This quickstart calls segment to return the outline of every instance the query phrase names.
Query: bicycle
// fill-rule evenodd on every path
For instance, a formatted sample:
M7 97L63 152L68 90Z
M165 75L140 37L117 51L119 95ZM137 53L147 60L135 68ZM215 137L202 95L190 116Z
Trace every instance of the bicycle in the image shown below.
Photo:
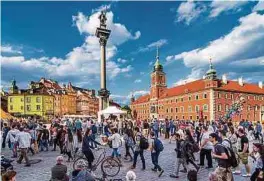
M111 157L107 157L106 154L106 147L101 147L97 149L100 150L104 149L103 150L103 151L98 158L95 164L90 168L88 166L88 162L85 156L80 157L75 160L73 164L73 167L74 171L77 167L80 164L90 172L97 170L98 167L101 163L101 170L103 174L103 178L116 176L119 172L121 167L119 162L115 159Z

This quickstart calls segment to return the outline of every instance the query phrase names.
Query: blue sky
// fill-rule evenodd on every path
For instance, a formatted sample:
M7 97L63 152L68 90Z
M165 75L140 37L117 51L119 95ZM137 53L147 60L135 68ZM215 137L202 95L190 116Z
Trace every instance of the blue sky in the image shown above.
M235 80L242 76L245 81L255 83L264 79L264 2L233 1L229 2L222 1L202 2L124 2L2 2L1 51L1 85L6 89L14 77L17 81L20 88L25 88L31 80L37 81L42 77L51 78L63 83L71 82L81 87L99 89L100 83L100 52L98 39L94 36L95 30L99 23L98 19L99 11L105 7L107 8L108 28L112 30L107 47L107 86L111 93L113 99L120 103L127 103L132 91L137 96L148 93L150 84L150 73L153 69L156 53L156 47L160 46L160 60L167 75L167 83L169 87L202 78L208 68L209 57L211 57L220 78L222 74L227 74L228 79Z

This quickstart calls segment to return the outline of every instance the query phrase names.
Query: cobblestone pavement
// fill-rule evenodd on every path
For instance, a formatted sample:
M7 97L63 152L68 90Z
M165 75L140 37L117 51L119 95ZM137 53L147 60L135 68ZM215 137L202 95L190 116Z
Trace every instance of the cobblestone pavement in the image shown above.
M173 172L174 168L175 158L176 160L176 154L174 150L175 146L175 142L169 144L167 140L162 140L164 145L164 150L161 154L159 159L160 165L165 171L161 177L158 177L158 173L154 173L151 169L153 166L151 160L149 151L145 151L144 155L146 160L146 170L141 172L141 165L142 167L141 161L138 157L137 168L134 170L137 176L137 181L150 181L148 180L155 181L155 180L162 181L171 181L176 179L169 178L169 174ZM33 156L29 152L29 159L39 159L43 160L40 163L34 164L30 167L25 167L22 165L18 165L14 160L14 168L17 172L17 181L49 181L51 173L51 168L55 163L55 159L59 154L59 152L50 151L46 152L42 152ZM124 180L127 171L129 171L129 167L131 166L131 162L123 161L123 166L120 171L116 178L121 178ZM208 173L214 170L210 170L201 168L198 174L198 180L202 181L208 180ZM6 149L2 150L2 155L4 155L8 158L10 158L11 151ZM244 178L241 176L235 176L235 180L240 181L248 181L250 178ZM179 180L186 180L186 174L180 172L180 178L176 180ZM65 163L68 167L68 174L72 169L72 162L70 163ZM243 165L242 170L244 174L245 170ZM109 148L108 152L109 156L111 151ZM100 168L98 168L98 172L96 171L97 175L99 171L100 173ZM124 150L121 150L122 154L124 153ZM196 156L197 160L199 157L197 154ZM65 156L65 160L67 159ZM251 163L252 166L252 160Z

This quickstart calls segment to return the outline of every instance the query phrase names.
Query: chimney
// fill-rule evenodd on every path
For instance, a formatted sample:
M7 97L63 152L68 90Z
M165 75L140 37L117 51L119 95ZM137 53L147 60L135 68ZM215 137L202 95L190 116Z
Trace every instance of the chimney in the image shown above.
M242 86L243 86L243 78L241 76L238 80L239 85Z
M227 78L226 74L223 74L222 77L222 82L225 84L227 84Z
M261 81L260 80L258 84L259 88L261 88L262 90L263 86L263 82Z

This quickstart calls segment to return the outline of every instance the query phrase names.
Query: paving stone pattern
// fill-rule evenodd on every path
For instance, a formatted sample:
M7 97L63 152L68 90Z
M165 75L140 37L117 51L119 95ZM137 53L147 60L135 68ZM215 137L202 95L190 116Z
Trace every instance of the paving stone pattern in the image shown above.
M186 177L187 174L183 173L180 173L180 178L176 179L170 178L169 176L174 170L174 166L176 158L176 154L174 150L175 146L175 142L170 143L169 145L168 140L161 139L164 145L164 151L160 155L159 162L161 167L165 170L162 176L158 178L158 174L150 170L153 166L151 161L150 152L146 150L144 154L146 161L146 171L141 171L142 166L141 162L140 157L138 157L137 168L134 170L137 176L137 181L168 181L179 180L183 181L187 180ZM43 160L40 163L34 164L30 167L24 167L24 165L19 165L14 160L14 168L17 172L17 181L49 181L51 173L51 168L56 162L56 158L60 153L57 151L50 151L46 152L42 152L33 156L29 152L29 159L39 159ZM123 165L119 173L115 178L121 179L125 180L125 176L130 167L133 162L125 161L123 159ZM198 174L198 181L204 181L208 180L209 171L211 173L214 169L209 170L201 168ZM2 149L2 155L5 155L8 159L11 155L11 151L8 149ZM235 181L246 181L251 180L248 178L244 178L241 176L235 176ZM68 163L64 163L68 166L68 174L72 171L73 162ZM96 172L97 175L101 174L100 167ZM110 155L111 151L109 147L107 154ZM242 166L242 172L245 172L244 166ZM122 155L124 155L124 149L121 150ZM199 159L199 155L196 155L196 158ZM217 164L214 161L214 166ZM65 155L65 161L67 158ZM253 164L251 160L251 165ZM190 165L190 170L192 167Z

